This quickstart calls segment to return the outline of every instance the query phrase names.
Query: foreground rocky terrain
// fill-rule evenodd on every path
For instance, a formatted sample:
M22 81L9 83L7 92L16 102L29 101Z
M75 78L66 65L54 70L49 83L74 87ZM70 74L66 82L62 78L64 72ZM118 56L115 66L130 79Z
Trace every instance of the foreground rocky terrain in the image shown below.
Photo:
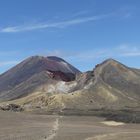
M92 115L101 116L105 117L110 120L111 119L119 121L130 122L140 122L140 70L128 67L112 59L109 59L98 65L91 71L86 72L82 73L64 60L60 58L56 57L46 57L36 56L27 59L4 74L0 75L0 90L1 108L4 108L8 106L12 107L17 105L22 110L35 113L69 115ZM10 108L9 110L14 110Z
M140 138L140 125L138 124L132 124L118 123L111 121L109 122L104 120L104 118L99 118L91 116L66 116L44 115L37 115L21 113L5 112L1 112L0 110L0 140L117 140L121 139L126 140L139 140Z

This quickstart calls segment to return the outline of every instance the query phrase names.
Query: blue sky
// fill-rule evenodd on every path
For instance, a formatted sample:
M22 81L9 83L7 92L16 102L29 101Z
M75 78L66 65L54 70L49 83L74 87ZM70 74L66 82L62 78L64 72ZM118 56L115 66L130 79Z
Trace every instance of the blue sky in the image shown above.
M15 0L1 0L0 3L0 74L23 60L28 57L35 55L55 55L63 58L78 68L82 71L91 70L98 63L108 58L113 58L131 67L140 68L140 8L140 0L21 0L23 1Z

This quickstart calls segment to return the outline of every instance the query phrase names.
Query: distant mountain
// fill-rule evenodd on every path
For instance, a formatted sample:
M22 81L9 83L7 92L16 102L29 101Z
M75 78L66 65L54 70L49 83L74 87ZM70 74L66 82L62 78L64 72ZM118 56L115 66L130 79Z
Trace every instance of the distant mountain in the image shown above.
M92 71L90 71L80 75L77 79L77 83L76 88L81 90L77 91L82 95L82 99L84 95L85 97L85 102L83 99L83 104L89 109L93 109L93 108L97 109L101 108L112 109L125 109L127 108L140 106L140 70L135 70L137 69L130 68L112 59L108 59L102 63L97 65L95 69Z
M12 103L22 105L27 111L30 107L30 110L36 110L40 111L42 110L48 113L74 114L82 114L86 115L101 114L106 116L107 114L111 115L119 111L119 114L129 113L130 116L136 116L134 112L140 112L140 70L138 69L130 68L113 59L109 59L98 65L91 71L86 72L82 73L71 65L62 59L57 57L43 57L35 56L37 57L32 57L24 61L15 67L0 76L0 99L4 101L11 100L9 103ZM138 115L139 119L140 121L140 115ZM122 116L118 117L123 118Z
M66 82L75 80L76 74L80 73L80 71L62 59L54 56L46 57L38 56L34 56L27 59L8 71L1 75L0 76L0 99L3 100L9 100L14 99L28 95L30 93L36 89L40 86L46 83L55 83L59 81L66 81Z

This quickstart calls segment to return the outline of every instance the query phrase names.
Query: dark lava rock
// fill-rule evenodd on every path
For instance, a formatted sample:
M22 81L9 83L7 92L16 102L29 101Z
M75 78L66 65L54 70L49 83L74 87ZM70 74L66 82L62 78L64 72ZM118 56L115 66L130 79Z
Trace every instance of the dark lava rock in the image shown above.
M8 105L4 105L0 106L0 110L7 111L9 111L20 112L24 110L20 105L14 104L6 104Z

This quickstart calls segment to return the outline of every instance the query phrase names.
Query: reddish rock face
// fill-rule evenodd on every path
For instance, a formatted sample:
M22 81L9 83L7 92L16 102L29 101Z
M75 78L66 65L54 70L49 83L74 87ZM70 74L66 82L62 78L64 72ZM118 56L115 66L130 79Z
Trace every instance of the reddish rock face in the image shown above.
M38 56L35 56L31 57L22 62L13 68L1 75L0 76L0 92L7 90L9 90L28 80L34 76L36 75L36 76L40 74L40 73L47 72L48 78L50 77L51 79L56 80L65 81L67 82L75 80L76 74L80 73L80 71L75 68L64 60L60 58L54 56L46 57ZM44 78L45 80L45 77Z
M50 71L51 74L49 74L50 76L50 78L57 80L61 80L67 82L75 80L75 74L71 73L64 73L60 71Z
M36 57L38 56L30 58L31 59L30 62L31 63L36 66L33 68L35 69L39 72L43 71L47 71L49 76L53 79L58 80L66 81L67 82L75 80L76 73L77 74L81 72L75 68L64 60L60 58L54 56L46 57ZM32 62L33 61L35 62Z
M51 56L50 57L46 57L43 62L43 67L48 71L51 73L51 77L52 79L65 81L67 82L75 80L76 74L80 73L80 71L75 68L71 65L62 59L57 57Z
M54 72L58 74L60 73L60 74L64 73L66 75L72 74L77 75L75 74L82 73L77 69L75 68L64 60L60 58L53 56L48 57L44 58L43 63L44 66L47 71Z

